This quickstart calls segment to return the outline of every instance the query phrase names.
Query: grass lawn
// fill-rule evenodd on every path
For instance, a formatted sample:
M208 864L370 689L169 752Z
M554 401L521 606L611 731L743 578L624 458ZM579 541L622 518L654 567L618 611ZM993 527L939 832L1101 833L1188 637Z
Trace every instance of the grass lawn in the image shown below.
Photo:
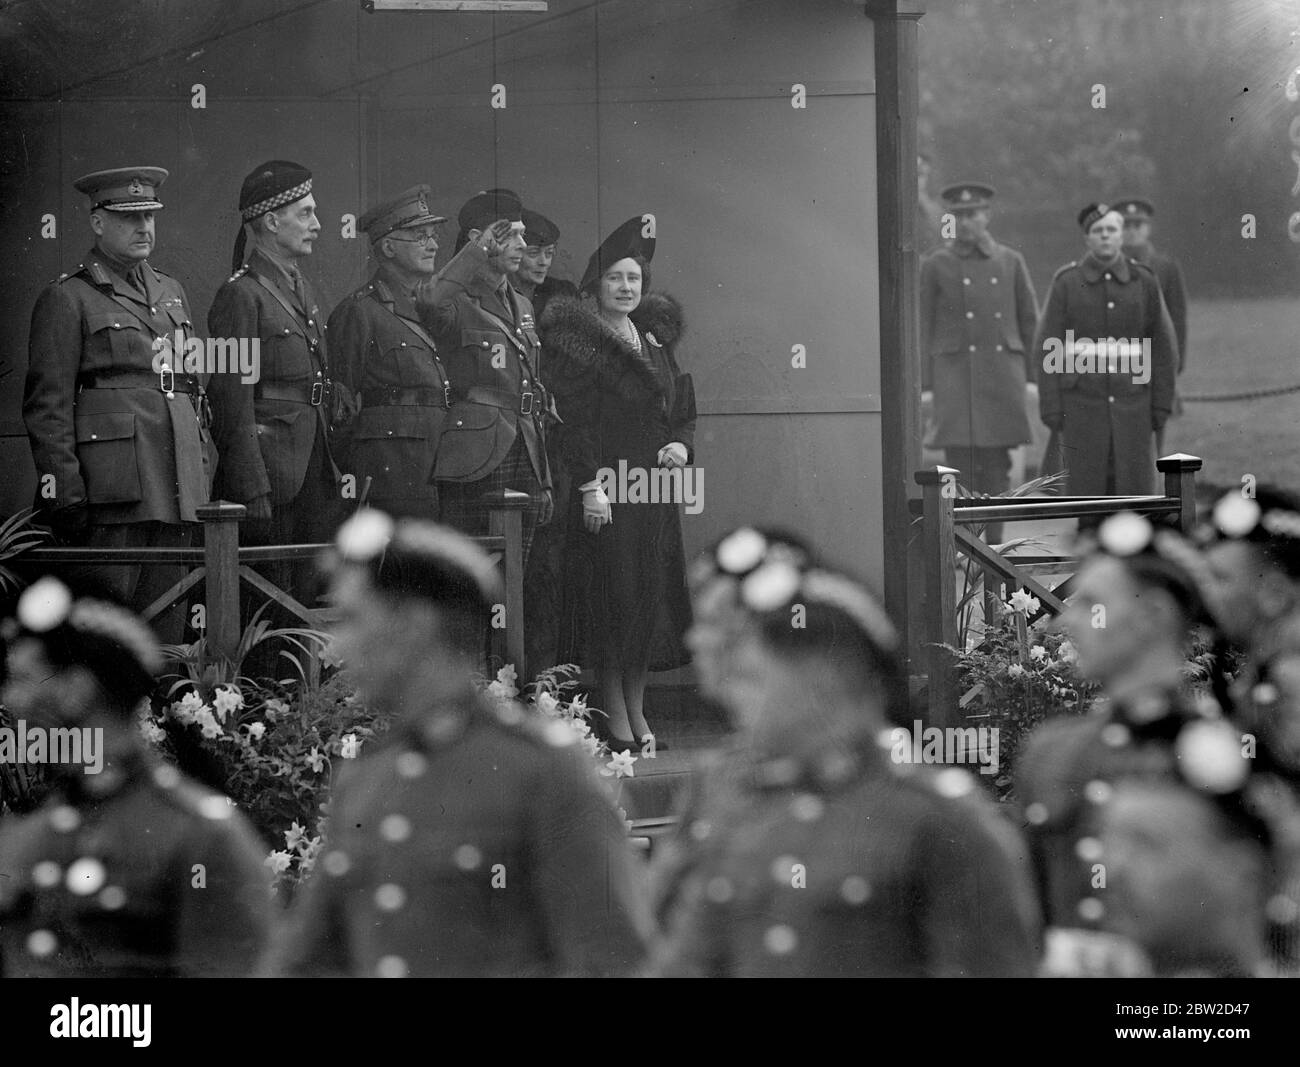
M1189 311L1189 360L1179 385L1182 393L1213 395L1300 384L1300 301L1283 299L1192 302ZM1261 482L1274 482L1300 491L1300 395L1300 391L1279 396L1228 402L1185 402L1183 415L1169 424L1165 452L1180 451L1200 456L1206 462L1200 477L1204 482L1225 487L1240 485L1243 475L1252 474Z

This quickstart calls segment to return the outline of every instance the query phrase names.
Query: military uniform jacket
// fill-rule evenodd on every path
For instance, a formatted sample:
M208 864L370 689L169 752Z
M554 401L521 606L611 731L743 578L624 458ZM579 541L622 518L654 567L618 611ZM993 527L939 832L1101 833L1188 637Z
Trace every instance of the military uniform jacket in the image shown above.
M1148 383L1137 384L1134 373L1061 372L1040 374L1040 412L1043 422L1063 421L1064 453L1071 493L1077 495L1150 493L1155 482L1153 429L1165 422L1173 407L1178 353L1177 340L1155 275L1150 268L1121 255L1107 265L1090 255L1059 270L1054 279L1033 347L1042 361L1049 340L1065 344L1069 329L1075 339L1104 340L1110 338L1149 342Z
M208 502L211 475L198 378L185 372L173 353L173 377L157 370L168 351L157 342L162 337L173 348L196 336L186 296L179 282L145 263L136 268L144 293L113 271L104 257L92 249L81 266L48 286L37 299L32 318L23 412L38 477L36 506L54 508L90 504L93 524L195 521L195 506Z
M1013 827L992 810L969 775L952 767L934 775L928 769L894 766L884 751L866 751L851 761L838 749L805 760L756 758L740 750L719 755L699 769L678 835L657 859L652 874L663 936L653 956L652 972L662 976L806 977L1031 976L1038 951L1039 921L1026 852Z
M1152 720L1137 724L1123 707L1105 706L1083 717L1070 717L1045 723L1033 732L1025 745L1015 767L1016 790L1022 804L1047 920L1050 925L1096 929L1105 927L1105 893L1095 888L1092 866L1099 858L1087 849L1096 840L1101 806L1109 799L1115 783L1130 779L1180 784L1174 745L1179 732L1196 715L1176 693L1157 697L1165 710Z
M360 401L361 408L350 434L350 453L339 459L356 478L359 492L370 478L369 504L395 514L437 518L437 492L432 480L435 456L448 408L448 381L431 336L420 322L412 300L401 292L399 281L381 268L364 287L341 302L329 317L331 348L337 375Z
M142 755L105 793L94 792L74 781L80 792L56 793L33 814L0 819L0 972L9 977L226 977L252 974L264 948L270 920L270 882L262 862L266 849L227 798L187 780L172 766ZM94 784L106 784L112 769L105 769Z
M933 390L936 427L935 446L1010 447L1031 440L1024 395L1026 382L1035 382L1037 361L1030 348L1037 320L1037 303L1022 254L987 237L977 246L954 242L927 255L921 266L922 390Z
M444 704L396 730L391 743L361 760L335 790L325 850L297 907L287 939L273 955L272 972L305 975L404 976L605 976L631 973L640 966L649 932L648 916L624 829L571 728L561 723L535 725L521 708L491 709L469 694L459 704Z
M313 289L303 280L307 297L305 308L282 271L259 250L254 250L247 263L218 290L208 317L210 335L217 338L258 340L260 347L260 378L255 384L244 384L236 374L215 375L209 389L213 411L213 431L220 455L217 484L220 496L242 504L269 492L273 506L292 502L302 487L313 448L328 449L327 388L329 375L324 324Z
M1187 300L1185 283L1181 267L1173 257L1159 251L1151 244L1138 248L1131 248L1124 250L1131 258L1149 265L1156 275L1174 328L1178 346L1179 359L1177 371L1181 375L1185 368L1187 359Z
M416 300L422 320L433 335L452 384L453 402L437 452L436 478L456 482L480 480L497 468L521 435L534 472L543 487L551 485L544 440L543 416L549 404L538 379L540 347L530 303L507 283L502 293L487 276L487 255L472 241L462 249Z

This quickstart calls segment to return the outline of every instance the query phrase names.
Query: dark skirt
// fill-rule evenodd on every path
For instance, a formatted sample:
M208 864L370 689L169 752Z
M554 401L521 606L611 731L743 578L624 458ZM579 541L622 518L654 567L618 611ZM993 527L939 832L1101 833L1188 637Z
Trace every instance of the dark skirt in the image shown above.
M570 502L559 660L579 663L583 668L662 671L678 668L691 661L683 639L691 624L691 608L686 582L679 503L613 503L613 521L594 536L582 528L582 495L575 491Z

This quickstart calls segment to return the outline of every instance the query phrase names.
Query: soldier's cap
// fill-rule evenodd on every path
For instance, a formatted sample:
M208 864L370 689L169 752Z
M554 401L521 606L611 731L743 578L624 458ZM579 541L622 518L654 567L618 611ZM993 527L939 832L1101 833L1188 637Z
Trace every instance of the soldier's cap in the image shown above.
M655 236L644 236L647 225L647 215L641 214L628 219L609 234L590 258L579 285L580 292L592 292L602 275L614 264L625 258L639 257L648 263L653 259L656 243ZM643 291L649 289L643 278Z
M5 621L3 637L11 643L24 639L37 640L52 665L61 669L77 666L87 669L105 690L118 701L121 709L130 710L152 691L163 662L156 639L147 625L125 607L92 597L77 597L61 580L46 575L27 588L19 598L14 618Z
M121 212L156 211L164 207L156 192L170 174L165 168L150 166L140 166L95 171L73 181L74 188L90 197L91 210L107 210Z
M1140 198L1127 198L1115 201L1111 206L1113 210L1119 211L1125 220L1133 219L1144 221L1151 219L1155 213L1154 207L1150 201Z
M297 163L281 160L271 160L256 167L245 178L240 189L239 206L242 221L249 222L268 212L303 199L311 193L313 177L311 171Z
M425 225L439 224L447 221L446 217L435 214L429 209L430 185L420 184L407 189L393 198L371 208L358 221L359 227L364 230L372 243L396 230Z
M1276 567L1293 580L1300 580L1300 496L1276 486L1260 484L1255 487L1253 496L1245 497L1240 490L1231 491L1219 499L1207 520L1200 525L1196 533L1196 541L1204 546L1223 541L1234 540L1252 543Z
M964 181L948 185L942 189L940 194L946 208L953 211L972 211L989 207L996 192L992 186L981 182Z
M395 520L383 512L366 507L342 525L336 536L333 558L327 562L335 568L349 565L365 567L373 589L394 600L420 599L438 605L490 614L494 605L504 602L503 586L494 562L476 543L456 530L427 521L412 519Z
M538 212L525 208L521 212L521 219L525 227L525 240L529 246L543 247L555 244L560 236L560 230L555 223Z
M517 194L508 189L494 188L477 192L459 210L457 220L460 230L466 232L473 230L485 230L498 220L507 220L513 222L522 222L522 204Z
M1114 206L1103 203L1092 203L1083 208L1077 216L1077 220L1085 235L1096 222L1110 213L1117 210Z

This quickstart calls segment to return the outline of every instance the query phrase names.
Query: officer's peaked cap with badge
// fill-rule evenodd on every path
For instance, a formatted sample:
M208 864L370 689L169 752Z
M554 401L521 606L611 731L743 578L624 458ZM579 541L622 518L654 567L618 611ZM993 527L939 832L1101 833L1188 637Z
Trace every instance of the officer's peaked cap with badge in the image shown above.
M605 271L622 259L639 257L648 263L653 259L656 245L656 237L644 235L647 223L646 215L638 215L629 219L616 228L590 257L579 286L580 292L592 292ZM643 292L649 288L643 280Z
M972 211L988 208L996 192L992 186L982 182L965 181L951 184L942 189L941 197L947 209L953 211Z
M522 221L522 202L516 193L508 189L494 188L475 193L459 210L457 220L460 229L463 233L472 230L485 230L498 220L517 222Z
M1155 208L1151 202L1142 198L1131 197L1118 200L1113 203L1112 208L1120 212L1125 220L1134 219L1132 220L1146 221L1155 216Z
M371 208L359 218L358 224L372 243L397 230L419 226L444 223L448 218L433 213L429 206L431 190L428 184L420 184L407 189L393 198Z
M521 214L525 229L525 240L529 246L543 247L555 244L560 236L560 230L555 223L538 212L525 208Z
M164 208L156 193L170 174L164 167L140 166L101 170L84 175L73 182L74 187L90 198L91 210L106 210L120 212L155 211Z
M336 535L333 566L364 566L374 589L395 600L422 599L437 605L483 613L485 617L504 597L498 569L489 556L469 538L451 528L423 520L407 519L396 521L382 511L367 507L345 522Z
M301 200L311 194L313 178L311 171L297 163L281 160L272 160L255 167L245 178L240 189L239 208L242 223L249 223L265 214ZM242 225L236 241L232 269L238 270L244 261L245 233Z

